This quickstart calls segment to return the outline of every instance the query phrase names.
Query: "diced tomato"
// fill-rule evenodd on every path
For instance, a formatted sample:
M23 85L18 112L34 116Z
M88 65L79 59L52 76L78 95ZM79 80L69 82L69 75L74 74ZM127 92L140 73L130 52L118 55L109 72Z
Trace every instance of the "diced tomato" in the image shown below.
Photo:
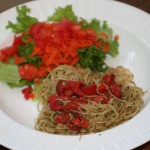
M31 64L24 64L26 65L21 65L19 68L19 73L22 79L24 79L28 81L31 81L38 77L38 68Z
M14 55L17 54L18 54L18 47L16 44L15 46L11 46L4 48L0 50L0 60L6 62L8 62L9 57Z
M24 98L27 100L31 98L32 100L34 98L34 94L31 92L33 91L32 87L28 87L22 90L23 95L24 93Z
M15 35L13 43L13 46L20 45L24 44L24 43L21 38L20 36Z
M18 46L14 45L16 46L11 46L4 48L0 50L0 55L3 54L1 55L12 56L15 54L18 54Z

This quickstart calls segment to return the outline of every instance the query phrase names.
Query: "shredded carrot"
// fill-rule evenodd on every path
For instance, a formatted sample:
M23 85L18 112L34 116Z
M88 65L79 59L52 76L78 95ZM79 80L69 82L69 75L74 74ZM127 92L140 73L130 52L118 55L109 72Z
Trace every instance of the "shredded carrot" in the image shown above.
M94 45L99 46L102 44L98 41L98 37L96 33L91 29L87 29L75 28L76 25L73 23L68 23L69 21L64 20L64 24L63 21L58 23L50 23L52 24L47 23L41 28L43 29L36 32L40 35L35 34L35 38L33 34L32 37L35 44L32 54L30 56L38 55L38 56L42 61L41 65L47 70L45 71L50 71L54 68L62 64L75 65L79 60L79 55L77 51L78 49L83 48ZM43 69L39 69L39 72L40 76L44 76L46 72L43 72ZM70 30L72 29L76 29L74 31ZM72 34L75 32L77 34Z
M108 35L105 33L104 32L100 32L99 35L100 37L104 37L104 38L108 39Z
M108 52L110 49L108 43L103 43L103 50L102 48L103 52Z
M24 62L25 61L25 57L23 56L21 57L15 54L14 57L14 63L16 64L20 64Z

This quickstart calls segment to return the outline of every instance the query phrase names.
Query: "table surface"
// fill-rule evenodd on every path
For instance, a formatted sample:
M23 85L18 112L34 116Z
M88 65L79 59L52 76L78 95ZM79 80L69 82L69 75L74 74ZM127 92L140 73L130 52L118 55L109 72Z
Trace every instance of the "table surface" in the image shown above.
M150 0L116 0L130 5L131 5L140 9L150 14ZM22 3L32 1L30 0L0 0L1 2L0 9L0 13L12 7ZM146 143L143 145L133 150L150 150L150 142L149 142L147 143ZM0 150L9 150L1 145L0 146Z

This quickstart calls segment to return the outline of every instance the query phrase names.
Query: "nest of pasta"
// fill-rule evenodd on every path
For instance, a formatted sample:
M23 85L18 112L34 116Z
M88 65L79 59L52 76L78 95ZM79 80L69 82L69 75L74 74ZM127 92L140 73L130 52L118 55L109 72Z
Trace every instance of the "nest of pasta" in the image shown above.
M144 94L143 90L139 87L133 82L133 74L127 69L123 67L119 66L115 68L110 68L103 74L97 72L93 72L89 69L85 69L66 65L61 65L53 70L42 83L42 87L39 91L39 95L40 99L39 104L43 106L36 120L36 129L42 131L55 134L69 135L86 134L99 132L118 125L130 119L138 113L143 105L143 100L142 98Z

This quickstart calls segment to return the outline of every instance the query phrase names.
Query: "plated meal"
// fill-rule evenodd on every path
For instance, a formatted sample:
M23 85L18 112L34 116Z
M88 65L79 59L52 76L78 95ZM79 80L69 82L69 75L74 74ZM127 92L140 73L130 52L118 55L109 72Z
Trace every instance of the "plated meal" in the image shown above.
M64 7L58 7L52 15L44 22L40 22L37 18L30 16L31 9L24 5L16 8L18 16L17 17L16 23L9 21L6 28L11 30L15 33L13 43L11 45L0 50L0 81L6 83L10 88L23 87L22 93L25 100L29 100L38 101L39 114L35 120L35 129L45 132L64 135L80 135L99 132L118 125L134 117L141 109L144 102L143 100L144 92L142 88L138 87L134 81L134 76L129 69L119 65L116 67L108 66L106 62L106 58L108 55L114 58L119 54L119 35L114 35L112 28L107 23L107 21L100 22L98 19L94 18L89 21L83 18L76 16L71 5L67 5Z

